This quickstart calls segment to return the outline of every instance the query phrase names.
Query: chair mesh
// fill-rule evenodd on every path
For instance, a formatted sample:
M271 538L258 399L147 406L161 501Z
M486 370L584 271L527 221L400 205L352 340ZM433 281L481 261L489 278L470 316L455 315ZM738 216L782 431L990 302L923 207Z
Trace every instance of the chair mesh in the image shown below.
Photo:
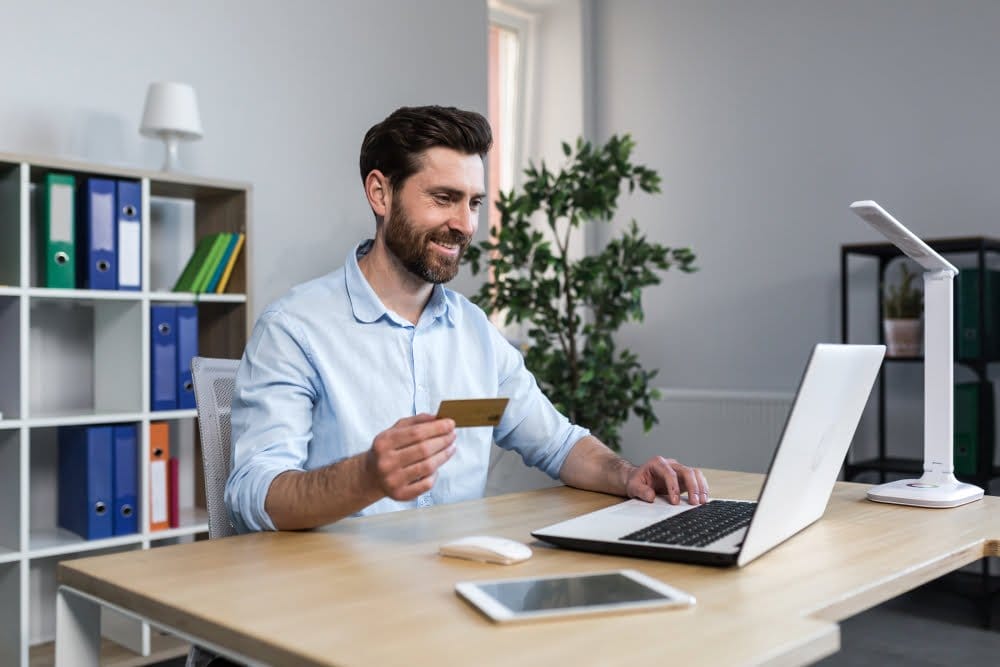
M237 533L230 521L224 501L224 491L231 468L231 431L230 412L238 360L195 357L192 361L192 374L196 401L204 471L206 499L209 516L209 539L228 536Z

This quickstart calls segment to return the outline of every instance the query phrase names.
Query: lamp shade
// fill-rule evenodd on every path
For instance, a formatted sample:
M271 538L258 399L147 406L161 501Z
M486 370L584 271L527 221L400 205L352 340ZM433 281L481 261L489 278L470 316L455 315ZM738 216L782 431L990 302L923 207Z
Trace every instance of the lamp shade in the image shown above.
M202 128L194 89L188 84L169 82L157 82L151 84L148 88L140 130L141 134L148 137L162 137L166 135L173 135L186 140L197 139L202 136Z

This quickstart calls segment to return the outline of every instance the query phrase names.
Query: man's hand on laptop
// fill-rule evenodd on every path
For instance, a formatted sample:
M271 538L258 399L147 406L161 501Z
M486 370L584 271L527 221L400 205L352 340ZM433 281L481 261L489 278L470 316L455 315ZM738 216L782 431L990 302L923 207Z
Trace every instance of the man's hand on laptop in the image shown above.
M657 495L664 495L670 504L679 504L681 493L687 492L689 503L693 505L708 503L709 487L706 478L699 469L685 466L673 459L656 456L640 466L635 468L629 473L626 485L627 495L632 498L636 498L652 503Z

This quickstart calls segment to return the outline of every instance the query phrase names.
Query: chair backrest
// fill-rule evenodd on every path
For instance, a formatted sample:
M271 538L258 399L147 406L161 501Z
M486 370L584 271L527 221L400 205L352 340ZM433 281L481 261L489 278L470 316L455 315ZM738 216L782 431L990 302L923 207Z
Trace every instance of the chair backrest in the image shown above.
M209 538L212 539L236 534L224 502L224 491L231 468L231 404L239 360L202 357L194 357L191 362L194 391L197 409L204 473L206 502L209 515Z

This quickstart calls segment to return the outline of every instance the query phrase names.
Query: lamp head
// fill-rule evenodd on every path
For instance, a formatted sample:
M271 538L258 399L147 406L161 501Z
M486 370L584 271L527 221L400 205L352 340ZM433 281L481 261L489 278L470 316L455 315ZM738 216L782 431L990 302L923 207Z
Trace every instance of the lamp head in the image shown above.
M140 131L143 136L162 139L165 143L166 155L163 170L168 171L177 166L177 143L181 140L193 140L201 138L203 133L195 93L192 87L187 84L171 82L158 82L150 84L147 93Z
M202 135L202 128L195 93L192 87L188 84L169 82L151 83L147 92L140 132L144 137L161 138L167 133L175 135L180 139L188 140L199 139Z
M850 207L852 211L868 223L887 238L905 254L914 260L928 271L945 271L953 275L957 275L957 268L932 249L923 241L895 219L878 204L870 200L852 202Z

